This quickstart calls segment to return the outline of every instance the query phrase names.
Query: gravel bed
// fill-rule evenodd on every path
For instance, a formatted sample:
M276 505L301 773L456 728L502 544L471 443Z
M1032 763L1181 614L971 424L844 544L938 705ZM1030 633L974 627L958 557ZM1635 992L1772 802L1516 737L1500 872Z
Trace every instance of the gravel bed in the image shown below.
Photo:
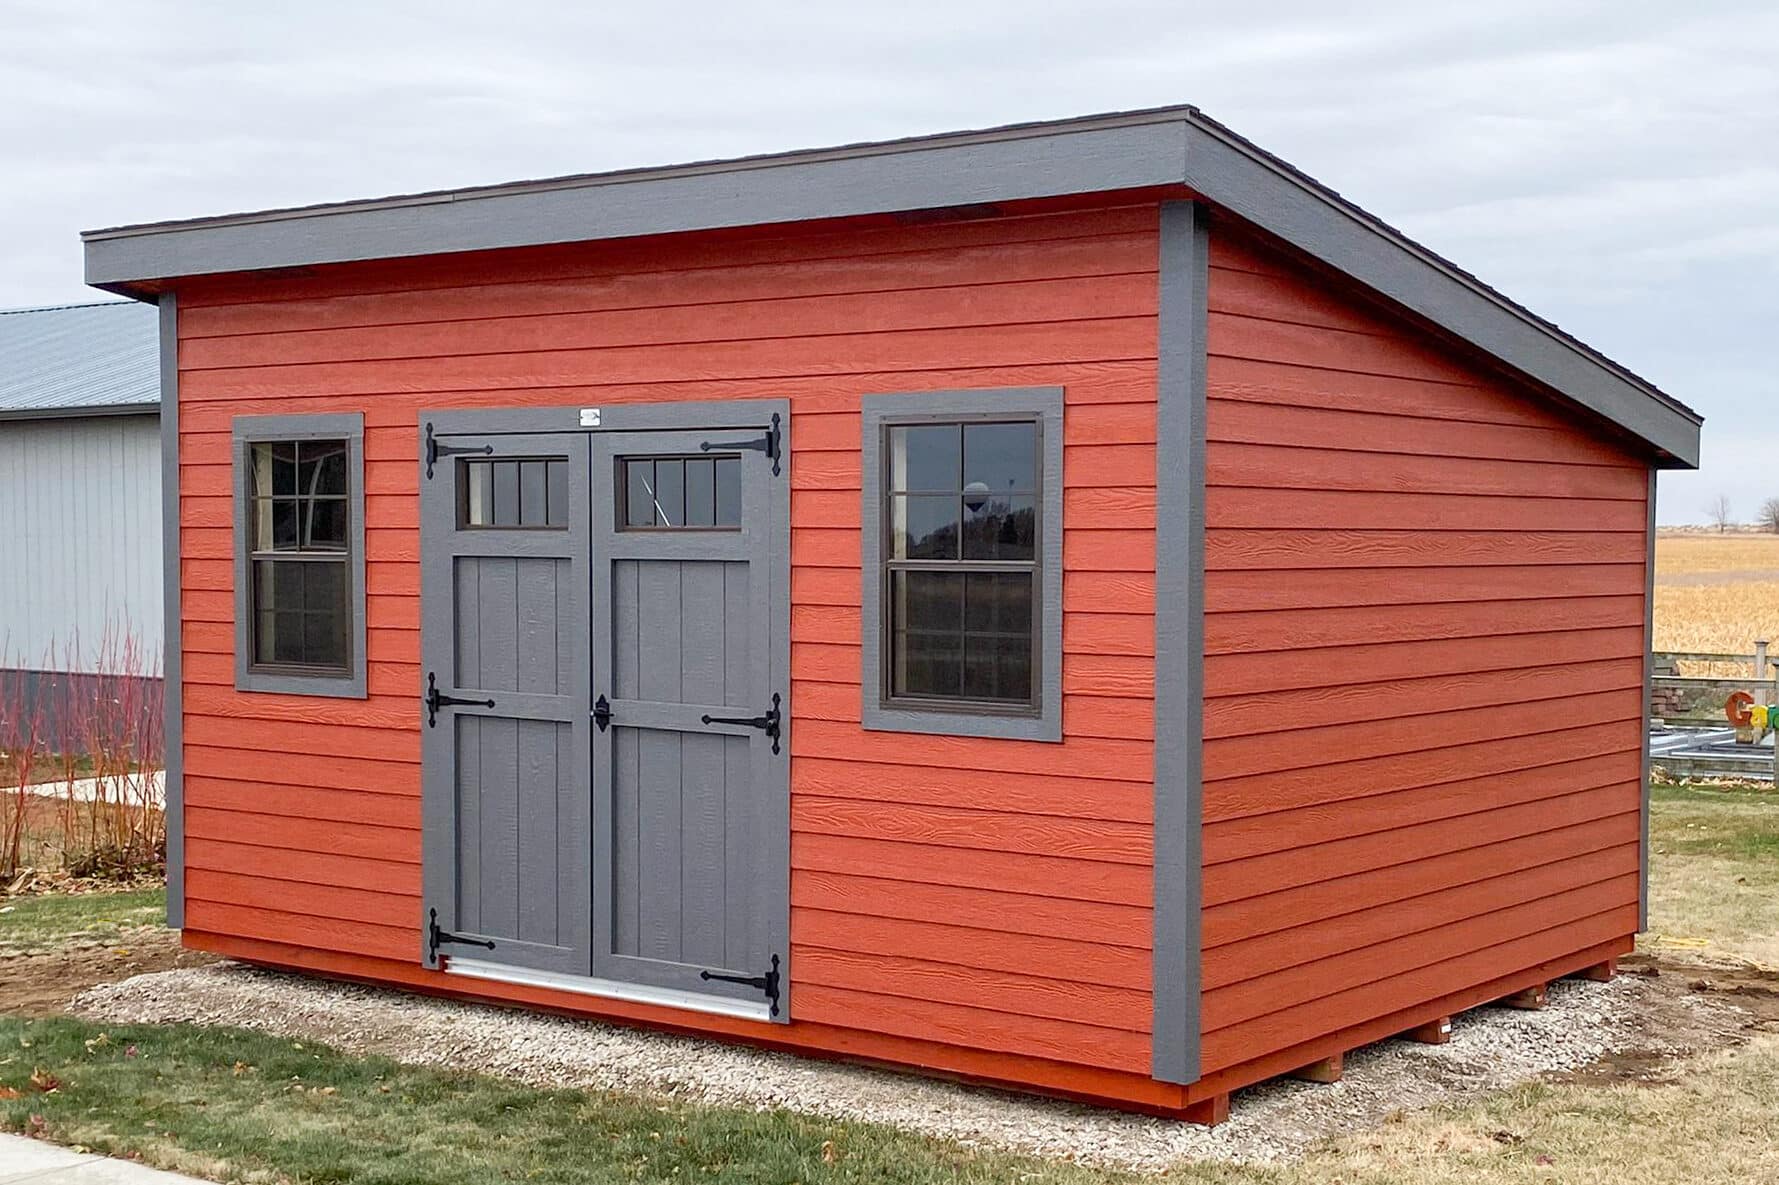
M224 964L148 974L91 989L74 998L72 1012L108 1022L229 1024L321 1041L352 1051L381 1053L403 1062L483 1071L535 1084L602 1088L757 1108L785 1108L831 1118L874 1121L967 1144L1153 1172L1187 1158L1258 1164L1293 1157L1325 1137L1376 1125L1395 1112L1457 1101L1536 1077L1580 1068L1619 1051L1682 1052L1703 1030L1730 1031L1722 1006L1660 988L1655 981L1627 975L1605 984L1566 980L1551 985L1548 1008L1533 1013L1488 1007L1455 1018L1451 1042L1439 1047L1391 1040L1349 1054L1342 1082L1325 1086L1278 1080L1236 1094L1230 1121L1214 1129L643 1030L432 998Z

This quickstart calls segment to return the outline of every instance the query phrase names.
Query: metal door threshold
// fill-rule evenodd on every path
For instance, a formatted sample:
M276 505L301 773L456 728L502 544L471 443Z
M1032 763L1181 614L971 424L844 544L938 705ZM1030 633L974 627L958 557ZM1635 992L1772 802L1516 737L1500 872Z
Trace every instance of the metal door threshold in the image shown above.
M450 958L445 967L446 973L482 980L563 991L627 1002L669 1007L766 1023L772 1023L769 1007L764 1001L758 1003L674 989L632 984L606 979L537 971L474 959Z

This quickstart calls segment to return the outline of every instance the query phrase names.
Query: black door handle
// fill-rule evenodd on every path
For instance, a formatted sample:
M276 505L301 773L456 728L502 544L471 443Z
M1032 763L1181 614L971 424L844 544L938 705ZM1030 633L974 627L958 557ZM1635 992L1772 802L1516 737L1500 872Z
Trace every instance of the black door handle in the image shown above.
M708 725L717 723L741 725L763 730L772 741L772 750L776 755L781 750L779 745L781 717L780 706L781 699L778 693L772 695L772 706L765 714L751 717L714 717L708 714L701 715L701 722Z
M427 727L436 727L436 715L440 707L452 705L478 706L492 708L496 705L493 699L482 700L456 697L440 693L437 688L435 673L428 672L428 692L422 699L427 709Z
M594 704L591 715L599 731L603 733L608 729L612 716L612 711L608 700L602 692Z

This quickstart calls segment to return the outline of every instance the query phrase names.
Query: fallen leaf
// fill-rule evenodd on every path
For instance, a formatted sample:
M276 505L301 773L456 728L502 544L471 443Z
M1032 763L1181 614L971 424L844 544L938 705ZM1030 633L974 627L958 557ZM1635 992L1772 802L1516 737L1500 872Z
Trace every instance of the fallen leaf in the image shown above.
M34 1113L29 1116L27 1130L28 1134L35 1136L40 1135L45 1129L47 1125L44 1116L39 1113Z
M0 1100L13 1100L21 1097L21 1092L16 1088L8 1086L0 1086Z
M61 1084L58 1078L42 1067L38 1067L33 1070L29 1080L32 1087L37 1091L43 1093L51 1093L57 1091Z
M134 1043L126 1047L125 1052L126 1058L133 1058L139 1056L139 1052L138 1048Z
M833 1164L839 1159L833 1140L824 1140L821 1146L821 1156L824 1163Z

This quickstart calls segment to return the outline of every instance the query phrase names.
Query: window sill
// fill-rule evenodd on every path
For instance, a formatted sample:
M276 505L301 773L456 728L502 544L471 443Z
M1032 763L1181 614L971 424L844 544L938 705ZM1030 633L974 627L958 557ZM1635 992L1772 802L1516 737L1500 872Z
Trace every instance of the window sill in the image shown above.
M362 699L368 698L364 673L357 672L347 675L303 675L250 670L237 671L235 688L238 692L279 694L303 696Z
M868 731L916 733L932 735L1009 739L1056 743L1062 740L1059 713L1053 710L1037 715L1027 714L961 711L939 708L926 709L903 705L889 706L867 702L862 709L862 727Z

